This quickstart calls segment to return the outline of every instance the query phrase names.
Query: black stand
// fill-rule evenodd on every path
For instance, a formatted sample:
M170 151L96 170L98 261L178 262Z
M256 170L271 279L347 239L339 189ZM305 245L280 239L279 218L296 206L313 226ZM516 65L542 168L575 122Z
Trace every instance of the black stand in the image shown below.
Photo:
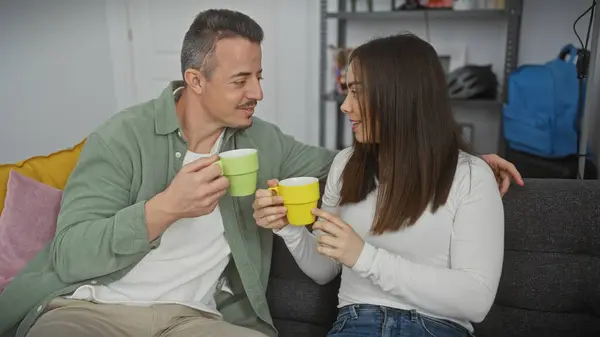
M587 117L593 115L593 110L596 105L598 100L597 96L598 88L595 88L594 83L595 76L600 76L598 73L600 69L596 68L596 58L598 58L598 43L600 28L600 22L595 14L595 9L596 1L593 1L589 26L586 42L582 50L578 53L577 68L580 87L580 99L578 119L578 139L578 168L577 179L585 179L586 162L588 143L588 128ZM586 49L589 39L589 29L591 29L591 46L590 50ZM585 101L582 99L585 91Z

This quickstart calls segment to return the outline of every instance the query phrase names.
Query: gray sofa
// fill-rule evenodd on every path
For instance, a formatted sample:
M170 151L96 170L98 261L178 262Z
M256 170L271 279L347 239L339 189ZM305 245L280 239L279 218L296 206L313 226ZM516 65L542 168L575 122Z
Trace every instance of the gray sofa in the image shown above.
M524 188L514 186L504 198L506 226L505 241L505 255L502 278L494 306L484 321L475 325L477 337L529 337L533 336L558 337L600 336L600 182L594 181L528 179ZM337 294L339 278L324 286L319 286L301 272L281 240L276 238L274 245L272 272L267 294L273 317L282 337L314 337L325 336L336 316Z

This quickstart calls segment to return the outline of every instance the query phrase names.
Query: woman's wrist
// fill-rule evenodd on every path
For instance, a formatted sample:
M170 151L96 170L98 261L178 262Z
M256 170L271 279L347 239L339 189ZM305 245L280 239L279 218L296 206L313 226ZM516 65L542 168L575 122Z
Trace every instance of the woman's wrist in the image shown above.
M297 237L301 235L304 228L303 226L297 226L289 225L289 224L279 229L273 229L273 232L277 235L284 238L293 238Z

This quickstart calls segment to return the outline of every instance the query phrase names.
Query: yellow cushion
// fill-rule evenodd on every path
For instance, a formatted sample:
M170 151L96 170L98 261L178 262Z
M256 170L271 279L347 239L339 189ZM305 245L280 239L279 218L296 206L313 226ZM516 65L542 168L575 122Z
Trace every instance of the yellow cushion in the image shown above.
M14 170L35 180L61 190L63 190L70 174L78 160L82 148L85 142L85 138L82 142L71 148L61 150L46 156L36 156L15 164L8 164L0 165L0 213L2 213L7 190L7 186L10 170Z

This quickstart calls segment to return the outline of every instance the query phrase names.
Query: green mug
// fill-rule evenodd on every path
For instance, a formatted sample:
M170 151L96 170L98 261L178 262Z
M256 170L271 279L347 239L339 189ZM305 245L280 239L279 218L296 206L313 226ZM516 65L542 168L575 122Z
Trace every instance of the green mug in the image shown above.
M259 165L258 159L257 150L248 148L249 149L238 149L224 152L219 154L220 159L215 163L222 167L223 175L228 178L230 183L229 192L232 196L237 197L246 196L254 194L256 190Z

